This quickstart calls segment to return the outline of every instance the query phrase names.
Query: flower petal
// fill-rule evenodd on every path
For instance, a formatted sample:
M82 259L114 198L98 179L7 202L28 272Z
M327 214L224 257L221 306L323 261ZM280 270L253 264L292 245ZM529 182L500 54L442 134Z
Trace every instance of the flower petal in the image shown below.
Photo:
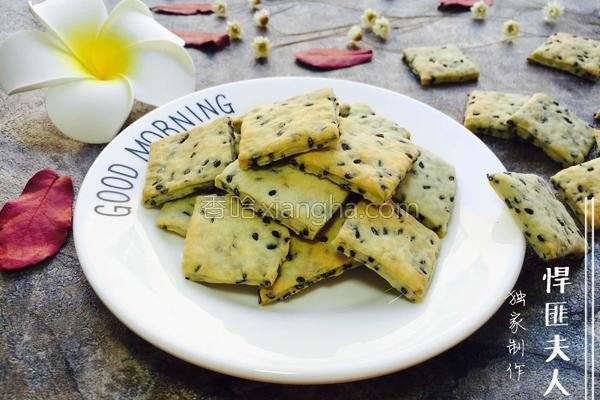
M102 0L48 0L34 5L30 2L29 4L31 12L52 32L58 36L63 42L75 55L80 56L84 47L94 39L100 31L107 18L107 10Z
M89 74L62 44L60 40L47 33L36 31L23 31L10 36L0 47L0 86L9 94L60 84L75 80L89 78Z
M117 38L119 40L134 44L141 41L164 40L183 46L184 41L176 35L158 23L154 18L151 12L145 4L138 0L123 0L113 9L100 34L102 37Z
M181 47L170 42L160 41L140 42L129 48L132 59L130 68L125 74L133 86L136 99L156 106L161 105L171 100L193 91L195 87L195 69L189 53Z
M69 83L49 89L46 100L46 108L49 116L56 127L66 135L76 140L88 143L108 143L121 128L133 106L133 94L131 86L125 77L109 81L87 80Z

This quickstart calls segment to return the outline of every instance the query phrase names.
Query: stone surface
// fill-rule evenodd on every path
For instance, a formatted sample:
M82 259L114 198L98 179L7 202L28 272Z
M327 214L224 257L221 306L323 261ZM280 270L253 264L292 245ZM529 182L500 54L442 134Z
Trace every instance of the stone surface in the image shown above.
M449 351L416 367L380 378L345 384L301 387L259 383L233 378L187 364L153 347L127 329L100 302L83 276L71 237L58 256L26 271L0 274L0 396L4 399L224 399L236 398L327 399L474 399L541 398L555 366L559 368L561 381L574 398L583 398L583 377L584 273L581 261L562 262L560 266L571 265L571 282L566 295L546 294L542 276L547 266L529 252L516 288L527 293L526 306L521 310L526 330L518 335L525 340L524 373L519 382L508 379L507 365L522 360L507 353L510 311L520 308L506 304L477 333ZM363 0L343 3L332 0L263 2L273 15L268 33L259 32L253 27L246 0L229 1L230 15L241 22L247 38L217 53L189 50L197 67L199 89L231 81L268 76L306 75L350 79L388 88L430 104L461 122L468 91L475 89L528 93L544 91L590 122L600 103L600 86L576 77L527 63L525 57L553 31L562 31L600 38L600 4L597 0L563 1L568 13L553 26L542 23L542 1L497 0L485 22L472 21L468 13L442 16L436 9L436 1ZM44 90L9 96L0 93L0 203L17 196L30 175L47 166L72 176L78 189L85 173L103 146L80 144L62 136L51 124L44 110ZM339 36L274 49L268 63L255 64L249 46L252 36L263 33L276 45L325 34L298 36L289 34L358 23L362 9L368 6L391 16L434 16L428 19L391 19L394 29L387 44L366 35L375 48L374 61L348 69L328 72L313 72L295 64L292 52L314 46L344 47L346 27L339 30ZM429 88L422 88L401 61L400 48L456 42L481 71L480 82ZM481 138L510 170L538 173L549 179L560 167L531 145L485 137ZM0 0L0 41L20 29L42 29L29 14L25 1ZM225 23L212 16L156 16L168 29L224 31ZM570 326L550 329L544 326L544 302L568 301ZM558 333L568 340L570 361L547 362L546 341ZM516 17L528 35L509 44L500 43L503 20ZM137 103L128 123L152 109ZM557 391L546 398L562 398Z

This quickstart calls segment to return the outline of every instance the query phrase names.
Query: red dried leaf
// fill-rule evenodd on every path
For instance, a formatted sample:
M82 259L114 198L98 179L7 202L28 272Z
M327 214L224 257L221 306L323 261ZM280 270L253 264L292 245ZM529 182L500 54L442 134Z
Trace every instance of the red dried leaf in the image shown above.
M59 177L57 173L49 169L45 169L38 172L29 180L22 193L17 199L8 201L0 211L0 269L7 270L19 269L36 264L45 259L56 254L65 242L72 220L73 187L71 178L67 176Z
M297 52L295 54L296 59L301 63L318 69L329 70L345 68L371 61L372 57L372 50L368 49L351 50L347 50L332 48L314 48L308 50Z
M186 15L205 14L209 14L213 12L212 4L208 3L194 3L190 4L182 4L164 5L160 5L152 7L152 11L158 13L178 15Z
M222 49L230 44L230 39L227 33L194 32L193 32L173 32L177 35L182 38L185 42L185 47L203 48Z
M465 11L475 4L478 0L440 0L439 4L438 9L444 11ZM486 5L491 6L494 0L483 0Z

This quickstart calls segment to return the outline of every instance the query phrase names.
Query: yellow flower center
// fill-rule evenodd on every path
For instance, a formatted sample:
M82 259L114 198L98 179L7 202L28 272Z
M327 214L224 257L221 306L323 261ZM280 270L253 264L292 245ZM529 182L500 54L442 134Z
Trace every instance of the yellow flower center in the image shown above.
M130 53L126 51L127 43L119 37L114 36L91 38L82 36L73 35L75 42L71 44L86 70L99 80L111 80L116 78L127 71L131 63Z

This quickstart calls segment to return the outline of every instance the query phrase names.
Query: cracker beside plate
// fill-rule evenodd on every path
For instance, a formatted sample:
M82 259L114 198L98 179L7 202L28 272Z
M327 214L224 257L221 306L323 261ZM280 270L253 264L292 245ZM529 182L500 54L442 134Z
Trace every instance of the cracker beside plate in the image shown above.
M557 32L548 37L527 59L531 61L549 67L564 71L580 77L596 81L600 78L600 41L591 39L562 32Z
M515 221L524 234L526 239L539 257L546 261L552 260L575 254L579 255L585 253L585 242L575 222L563 204L556 199L551 189L545 181L537 175L509 172L488 174L488 180L493 188L509 209Z
M459 82L477 80L479 76L479 70L462 52L456 45L450 44L439 46L432 46L408 48L403 51L403 60L409 67L413 73L419 77L420 84L425 86L442 83Z

